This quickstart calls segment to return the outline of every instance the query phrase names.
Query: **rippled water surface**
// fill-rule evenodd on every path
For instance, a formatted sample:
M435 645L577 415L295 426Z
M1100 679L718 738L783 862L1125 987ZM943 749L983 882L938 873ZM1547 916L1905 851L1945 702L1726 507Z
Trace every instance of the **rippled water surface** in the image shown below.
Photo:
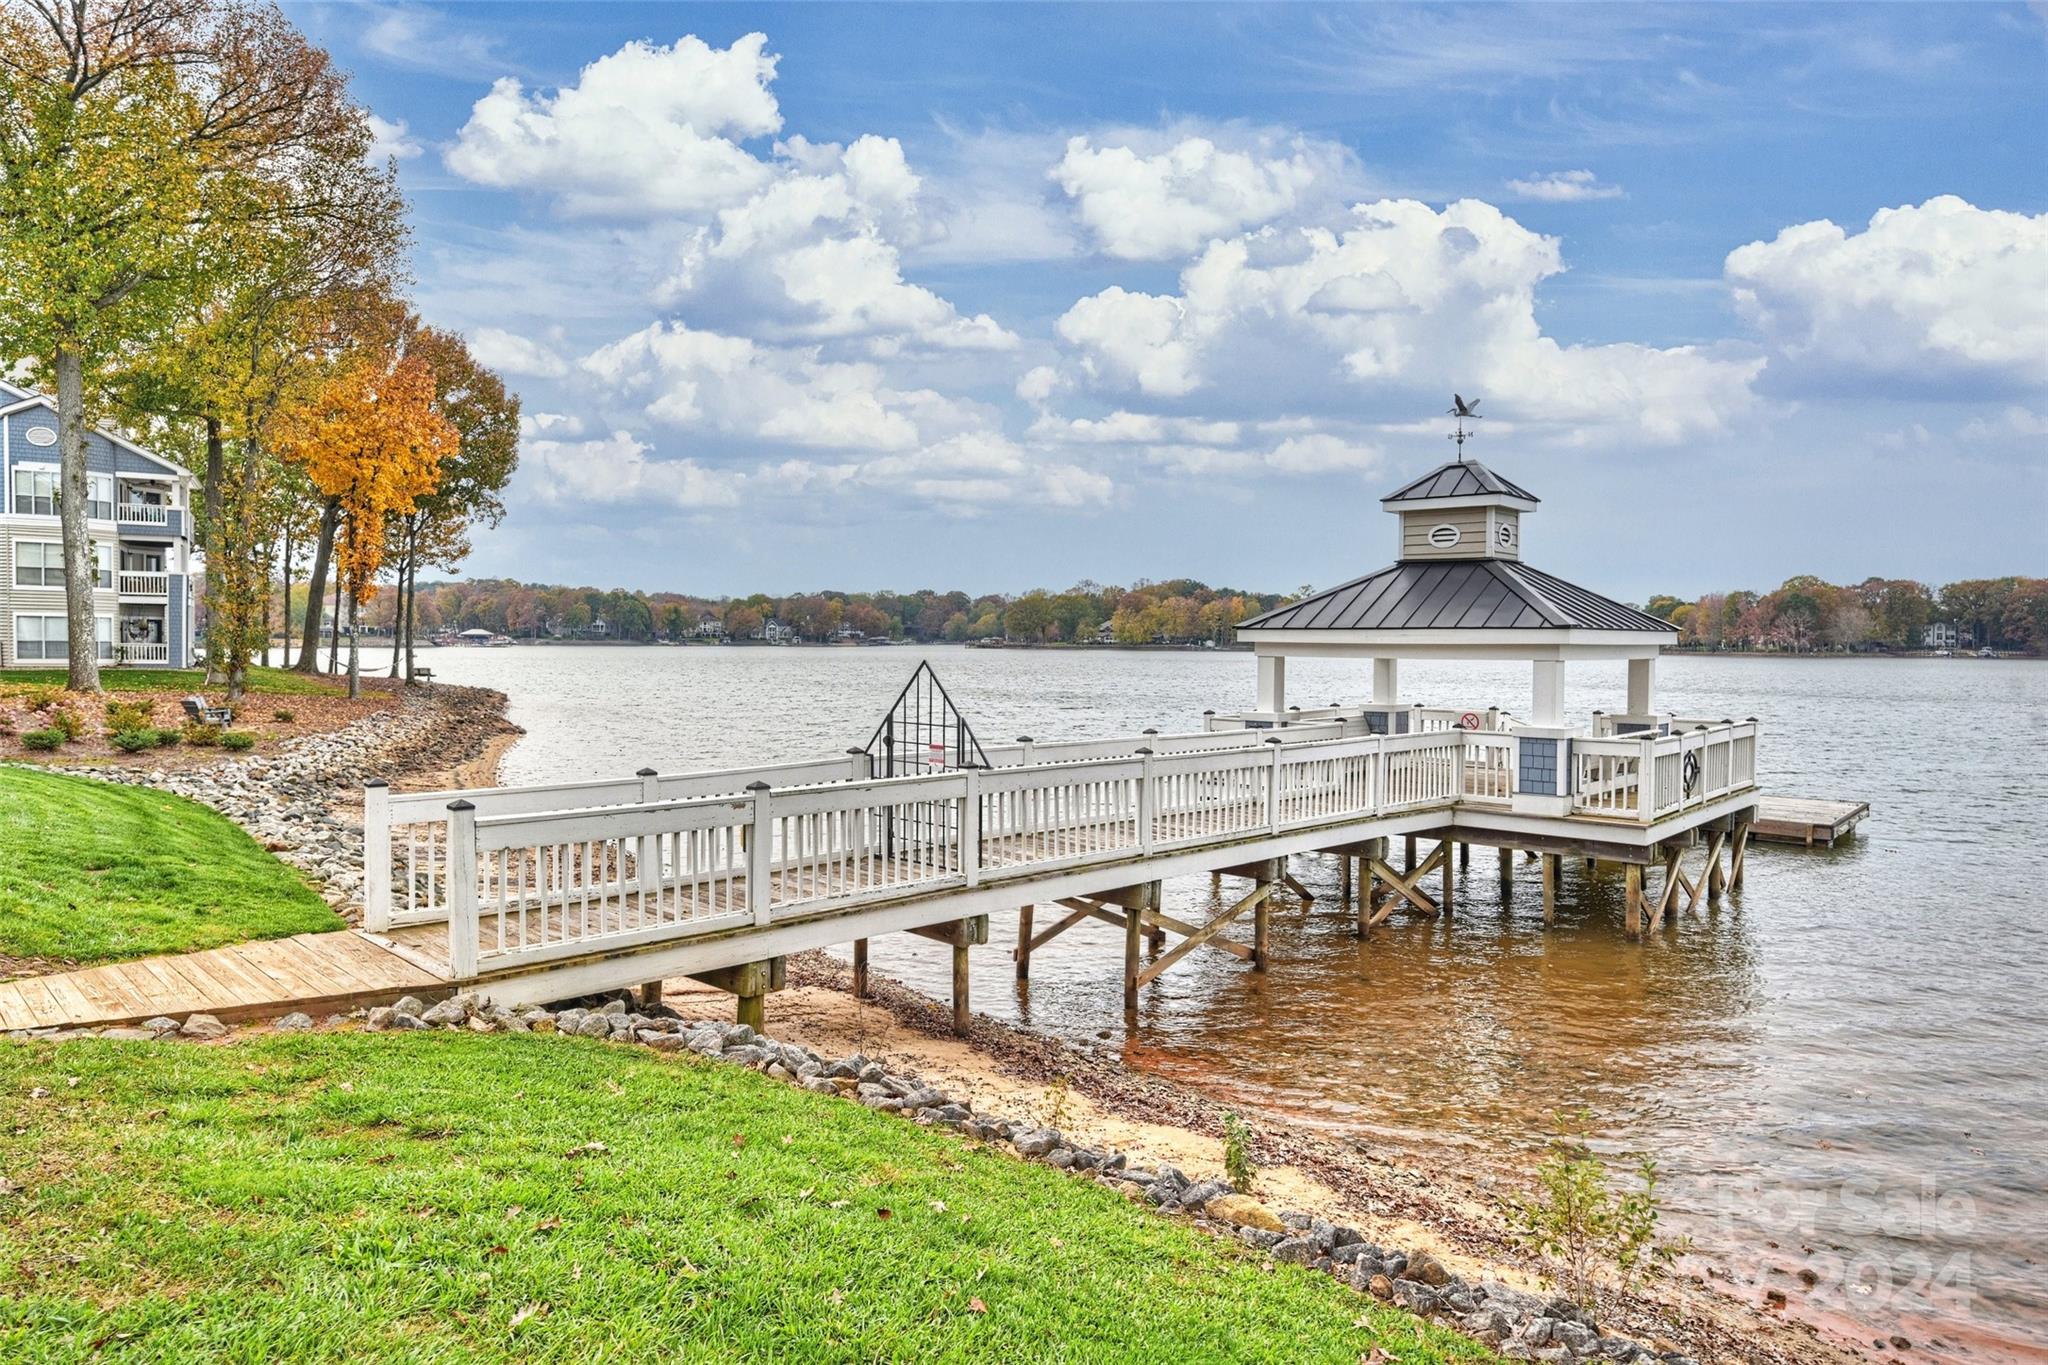
M2048 930L2043 927L2048 764L2048 666L2013 661L1669 659L1660 664L1658 708L1765 721L1758 766L1768 791L1871 802L1860 837L1833 852L1754 846L1745 890L1639 945L1621 935L1621 879L1567 868L1558 926L1543 931L1535 863L1516 862L1504 883L1493 850L1475 848L1451 922L1395 922L1362 945L1335 907L1275 915L1273 968L1262 978L1223 954L1195 952L1143 992L1136 1033L1126 1038L1120 998L1121 931L1083 924L1036 955L1028 995L1011 981L1012 923L999 915L975 963L975 1008L1071 1038L1113 1037L1131 1062L1379 1143L1465 1142L1474 1160L1526 1162L1561 1112L1579 1112L1603 1151L1653 1153L1662 1164L1673 1224L1693 1237L1703 1261L1855 1329L1974 1359L2033 1358L2048 1339L2042 1248L2048 1225ZM430 652L441 678L502 688L527 736L506 759L506 781L534 782L811 757L861 744L917 660L930 657L984 742L1198 728L1201 710L1250 706L1255 665L1246 654L963 650L528 647ZM1406 700L1528 708L1526 665L1406 664ZM1300 659L1290 664L1290 699L1305 706L1370 694L1365 664ZM943 949L900 935L873 945L875 969L939 994L950 982ZM1625 680L1621 663L1569 669L1567 712L1621 709ZM1222 895L1205 876L1168 884L1168 900L1192 918ZM1334 865L1304 856L1294 870L1313 890L1335 892Z

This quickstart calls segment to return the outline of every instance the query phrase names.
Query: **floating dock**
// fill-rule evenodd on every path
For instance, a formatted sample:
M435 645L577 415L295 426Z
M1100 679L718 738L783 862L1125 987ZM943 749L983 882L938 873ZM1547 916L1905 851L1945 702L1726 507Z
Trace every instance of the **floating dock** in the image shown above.
M1869 803L1796 797L1763 796L1758 799L1755 817L1750 830L1751 838L1766 842L1800 844L1808 847L1833 845L1837 840L1847 837L1869 813Z

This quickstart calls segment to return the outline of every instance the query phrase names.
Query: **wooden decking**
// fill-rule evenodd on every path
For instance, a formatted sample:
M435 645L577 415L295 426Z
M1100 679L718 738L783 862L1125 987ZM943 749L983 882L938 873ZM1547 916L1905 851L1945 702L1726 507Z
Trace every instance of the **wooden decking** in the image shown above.
M405 992L446 988L448 982L355 932L344 931L241 944L182 955L153 958L0 983L0 1030L94 1027L134 1024L159 1016L182 1019L196 1012L228 1020L270 1016L294 1010L333 1011L390 999Z
M1808 798L1764 796L1759 799L1751 833L1753 839L1770 842L1830 846L1838 839L1847 836L1869 812L1868 803Z

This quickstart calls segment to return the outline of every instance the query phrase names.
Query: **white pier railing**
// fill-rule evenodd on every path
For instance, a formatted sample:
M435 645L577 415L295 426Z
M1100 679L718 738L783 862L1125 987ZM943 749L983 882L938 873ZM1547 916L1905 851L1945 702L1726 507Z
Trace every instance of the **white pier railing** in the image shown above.
M372 783L365 802L365 928L378 932L446 921L451 972L458 978L752 925L761 926L922 893L1042 877L1055 872L1462 803L1519 810L1517 735L1501 730L1450 729L1337 739L1306 727L1000 748L1011 765L874 779L865 752L817 762L538 787L400 795ZM1757 725L1744 721L1660 736L1574 737L1558 778L1575 819L1645 825L1710 804L1754 785Z

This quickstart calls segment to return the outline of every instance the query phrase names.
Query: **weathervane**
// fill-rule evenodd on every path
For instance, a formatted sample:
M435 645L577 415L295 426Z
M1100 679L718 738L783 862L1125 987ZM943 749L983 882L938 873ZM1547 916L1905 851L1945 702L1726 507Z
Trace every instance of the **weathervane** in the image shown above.
M1476 410L1482 400L1474 398L1469 403L1454 391L1454 405L1447 415L1452 415L1458 419L1456 430L1448 437L1456 442L1459 462L1463 462L1462 446L1474 433L1468 432L1463 425L1464 419L1482 420L1482 416Z

